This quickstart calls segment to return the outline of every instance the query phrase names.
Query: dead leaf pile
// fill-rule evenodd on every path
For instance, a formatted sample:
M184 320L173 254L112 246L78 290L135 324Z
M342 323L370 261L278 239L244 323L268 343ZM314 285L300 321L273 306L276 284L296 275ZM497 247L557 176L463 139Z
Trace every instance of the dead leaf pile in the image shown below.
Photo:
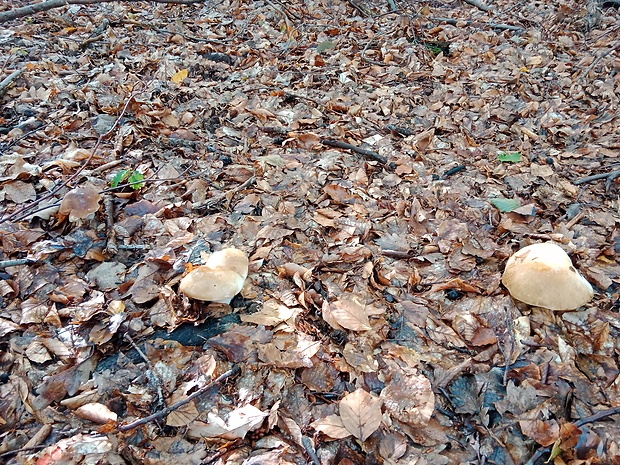
M617 170L620 92L614 58L620 39L617 4L569 2L363 2L344 1L270 2L244 0L177 5L122 2L65 6L4 23L0 36L4 76L21 69L0 92L0 421L1 463L366 464L542 464L620 463L620 324L618 301L620 239ZM514 302L500 284L504 262L518 247L550 240L570 251L574 265L597 288L593 302L575 312L555 312ZM177 289L185 273L224 247L236 247L250 256L249 279L230 305L189 300Z

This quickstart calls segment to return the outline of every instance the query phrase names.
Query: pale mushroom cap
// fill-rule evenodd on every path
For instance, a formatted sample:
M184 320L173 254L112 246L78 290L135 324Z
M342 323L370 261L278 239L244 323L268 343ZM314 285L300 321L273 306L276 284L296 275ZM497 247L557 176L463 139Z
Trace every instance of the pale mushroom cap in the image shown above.
M248 273L249 261L248 256L241 250L234 248L228 248L215 252L209 256L204 266L214 269L219 269L223 268L232 270L236 272L245 279Z
M224 303L228 304L242 289L248 273L249 259L245 253L237 249L230 248L211 254L205 264L194 269L181 280L179 287L179 291L191 298L199 300Z
M590 284L573 266L569 257L562 248L552 242L534 244L523 248L509 258L502 277L502 282L509 291L512 297L529 305L547 308L553 310L572 310L584 305L593 298L593 290Z

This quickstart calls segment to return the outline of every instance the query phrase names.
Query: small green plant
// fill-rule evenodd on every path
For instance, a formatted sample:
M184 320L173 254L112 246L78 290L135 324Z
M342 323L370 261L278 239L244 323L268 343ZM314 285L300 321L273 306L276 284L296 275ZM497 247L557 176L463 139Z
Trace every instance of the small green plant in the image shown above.
M144 181L143 183L144 177L140 172L133 170L128 170L124 169L115 174L115 175L110 182L110 186L114 188L118 187L120 183L126 182L133 190L138 190L145 185Z
M490 198L489 201L501 212L509 212L514 210L520 207L520 202L514 199L498 198Z
M508 162L515 163L521 161L521 156L520 152L515 151L513 152L498 152L498 160L501 162Z

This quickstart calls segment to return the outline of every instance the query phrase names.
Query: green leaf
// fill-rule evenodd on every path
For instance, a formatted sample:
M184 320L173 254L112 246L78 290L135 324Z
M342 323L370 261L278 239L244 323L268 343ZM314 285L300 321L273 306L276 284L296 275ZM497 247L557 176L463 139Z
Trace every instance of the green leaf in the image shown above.
M115 188L123 181L128 178L131 174L129 170L121 170L114 176L110 182L110 187Z
M521 156L520 152L498 152L498 160L501 162L510 162L515 163L521 161Z
M509 212L516 209L520 207L520 203L518 200L501 198L489 198L490 202L501 212Z
M317 50L320 54L321 53L329 49L333 49L335 48L335 44L333 42L329 41L325 41L320 43L317 45Z
M133 171L131 175L128 179L128 180L133 190L138 190L144 186L146 184L143 182L144 178L144 177L141 173L137 171Z

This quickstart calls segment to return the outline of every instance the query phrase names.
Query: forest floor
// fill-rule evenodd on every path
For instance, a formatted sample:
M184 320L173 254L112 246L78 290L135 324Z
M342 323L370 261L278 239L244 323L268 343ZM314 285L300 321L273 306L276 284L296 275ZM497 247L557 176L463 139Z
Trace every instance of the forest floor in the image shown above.
M0 462L27 464L543 464L620 464L620 322L618 298L620 238L619 82L620 19L616 2L508 2L307 0L303 2L227 0L183 5L125 2L65 6L3 22L0 31L1 80L0 145ZM595 288L595 299L576 311L556 312L515 302L499 281L508 256L525 245L546 240L560 244ZM210 253L228 247L239 248L250 256L250 272L241 293L228 305L190 300L178 291L180 278ZM0 15L27 2L4 1Z

